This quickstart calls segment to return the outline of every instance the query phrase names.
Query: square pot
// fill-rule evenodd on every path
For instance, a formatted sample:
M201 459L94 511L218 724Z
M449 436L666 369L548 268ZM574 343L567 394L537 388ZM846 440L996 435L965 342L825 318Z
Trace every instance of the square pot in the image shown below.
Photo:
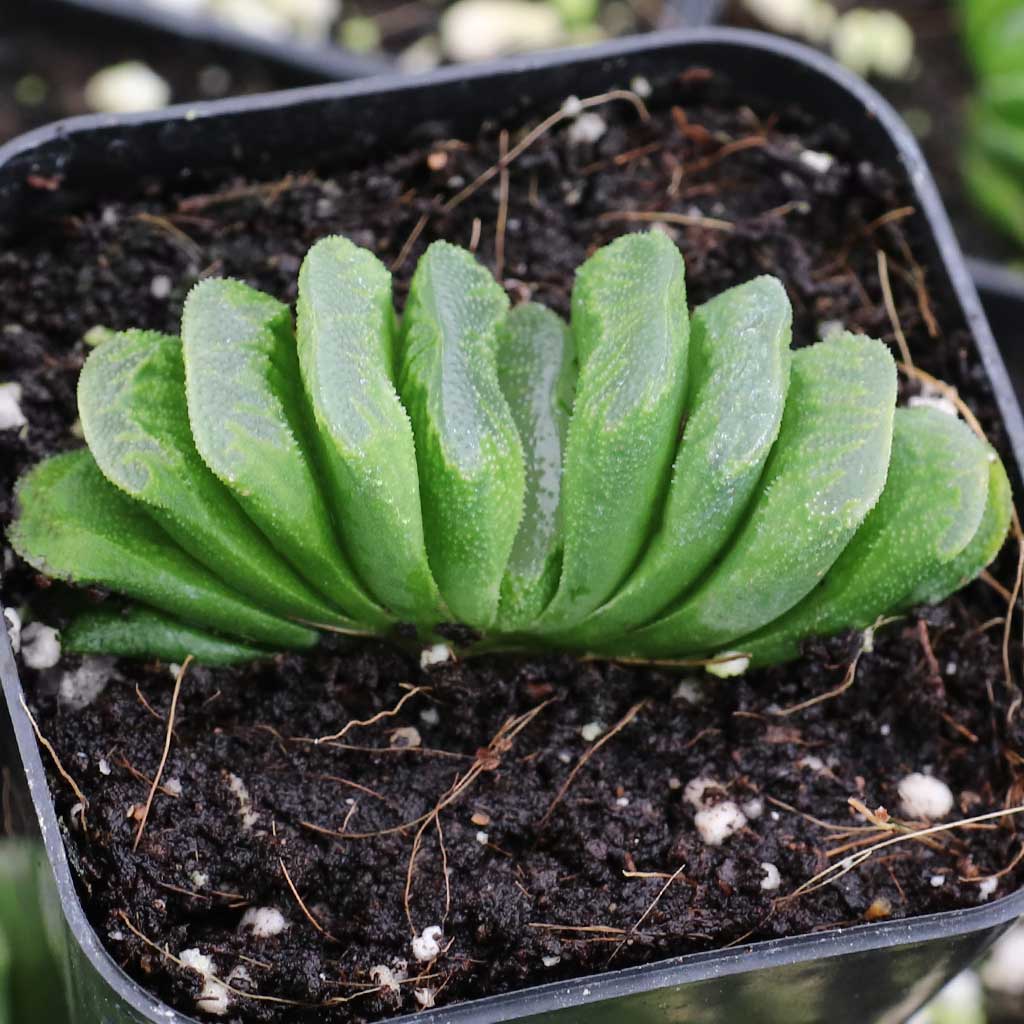
M30 229L34 219L157 178L173 183L201 166L264 174L314 161L343 159L345 148L371 138L386 146L443 111L455 130L472 130L489 117L551 111L569 94L588 95L627 85L638 75L657 82L695 65L723 72L738 89L780 101L796 99L813 114L846 123L865 153L904 178L925 226L920 250L930 267L932 287L943 290L971 333L999 406L1017 464L1008 468L1017 479L1024 460L1024 419L927 168L907 129L874 90L815 51L768 36L726 28L624 40L591 49L530 56L471 68L448 68L413 80L389 77L120 118L84 118L37 131L0 149L0 223L9 234ZM721 1022L746 1019L791 1024L898 1024L980 953L1024 911L1024 891L972 908L744 945L537 987L399 1018L403 1024L481 1024L514 1020L568 1024L615 1022ZM76 1022L95 1024L189 1021L160 1003L120 970L98 941L79 903L35 738L24 710L15 661L5 639L0 650L0 677L52 878L63 912L60 923ZM35 189L29 180L60 175L60 189Z

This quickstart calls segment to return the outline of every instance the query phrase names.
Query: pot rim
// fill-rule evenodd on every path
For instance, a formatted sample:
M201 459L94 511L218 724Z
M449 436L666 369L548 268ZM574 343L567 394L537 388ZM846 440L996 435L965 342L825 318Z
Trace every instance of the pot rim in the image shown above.
M473 65L448 67L411 77L396 74L254 96L175 106L159 112L116 116L84 115L39 128L0 147L0 199L5 171L15 164L21 189L35 153L45 158L47 149L93 132L131 131L133 126L230 117L238 113L288 108L374 94L396 96L431 85L464 83L466 87L507 74L540 73L563 66L596 61L625 67L629 59L644 53L696 46L745 50L787 59L852 95L885 132L904 165L912 192L934 237L938 258L950 279L990 381L1019 471L1024 474L1024 419L936 187L915 140L893 109L872 87L824 55L804 45L751 30L717 27L654 33L572 50L559 50ZM768 940L672 958L581 978L549 983L389 1019L396 1024L486 1024L614 999L637 992L773 967L1003 928L1024 913L1024 890L973 907ZM84 912L73 881L34 732L26 714L15 662L5 633L0 644L0 675L50 865L56 878L64 915L91 965L119 996L156 1021L196 1024L193 1019L170 1009L122 971L100 942Z

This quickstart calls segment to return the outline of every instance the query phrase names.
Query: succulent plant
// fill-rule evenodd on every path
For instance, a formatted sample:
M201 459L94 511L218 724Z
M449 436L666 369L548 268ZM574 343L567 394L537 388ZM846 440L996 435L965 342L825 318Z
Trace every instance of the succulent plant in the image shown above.
M682 257L665 234L627 234L597 252L580 268L572 296L571 326L534 302L510 310L506 293L470 253L440 241L429 247L416 268L403 318L393 313L390 274L373 255L341 237L324 238L309 251L300 270L296 323L280 302L235 280L204 280L187 296L179 338L139 330L115 334L93 350L80 377L79 404L87 448L51 457L21 479L11 541L28 562L50 576L114 591L129 602L105 601L72 621L62 637L68 650L229 663L314 645L323 629L363 635L432 637L444 622L472 627L486 648L558 649L671 661L744 651L759 665L795 657L805 638L870 626L879 617L944 597L978 574L998 552L1009 526L1011 499L1007 476L993 450L957 418L931 407L897 408L896 367L884 343L845 333L791 352L791 309L783 286L762 276L712 298L688 316Z
M960 0L966 50L977 80L977 91L972 99L963 157L964 177L976 203L998 226L1024 247L1024 9L1019 0Z

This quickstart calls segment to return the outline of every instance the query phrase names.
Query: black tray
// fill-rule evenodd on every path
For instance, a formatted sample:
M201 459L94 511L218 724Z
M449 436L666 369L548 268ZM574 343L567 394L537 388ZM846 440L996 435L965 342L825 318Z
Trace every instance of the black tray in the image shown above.
M270 71L285 79L283 84L297 85L346 80L388 71L390 63L385 57L357 54L339 47L289 38L269 39L242 30L224 21L204 15L187 15L140 0L31 0L33 11L46 10L56 17L87 17L93 24L109 27L109 31L147 36L162 42L170 49L184 42L201 44L213 50L257 59Z
M821 117L846 122L865 154L904 178L926 226L920 249L932 287L950 296L970 331L997 398L1017 464L1009 468L1019 494L1024 455L1024 419L931 177L915 142L893 110L868 86L813 50L766 35L727 29L707 29L688 33L661 33L582 50L538 55L469 68L447 68L413 80L394 76L119 118L85 117L30 133L0 149L0 227L15 235L55 209L98 199L152 178L174 181L201 168L242 170L251 175L340 159L371 144L386 147L443 110L451 131L472 131L483 119L552 109L569 94L588 95L627 84L638 74L655 81L697 64L724 71L738 88L780 101L795 100ZM756 1021L760 1024L899 1024L1024 913L1024 891L973 908L747 945L533 988L399 1019L406 1024L489 1024L511 1020L563 1024ZM123 973L102 946L86 919L73 882L37 744L23 708L17 669L5 640L1 640L0 675L27 781L63 915L60 925L71 998L79 1024L185 1024L189 1019L165 1007ZM62 187L55 192L33 189L27 177L61 175Z

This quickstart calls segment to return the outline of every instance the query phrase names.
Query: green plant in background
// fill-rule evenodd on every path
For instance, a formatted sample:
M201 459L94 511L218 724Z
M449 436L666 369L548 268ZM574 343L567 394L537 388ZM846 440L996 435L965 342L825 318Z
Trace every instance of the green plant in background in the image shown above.
M972 102L964 161L965 179L977 205L1000 227L1024 246L1024 2L1020 0L961 0L965 45L978 82L977 90Z
M228 663L314 645L322 630L395 637L405 622L427 642L441 623L458 622L481 633L481 648L561 649L654 659L705 657L740 650L762 665L796 657L805 638L871 625L878 617L942 598L978 574L997 553L1008 529L1011 496L1005 471L992 449L957 418L932 408L896 409L896 368L885 344L845 333L791 353L791 310L782 284L768 276L734 287L688 314L682 257L665 235L627 234L594 254L577 272L570 326L536 303L510 310L506 293L469 252L438 241L420 259L400 323L392 306L390 274L372 254L339 237L318 241L301 264L295 329L287 306L234 280L204 280L187 297L179 338L135 330L113 335L92 351L79 380L79 407L88 448L52 457L23 477L11 540L26 561L50 576L116 591L130 602L108 602L74 619L62 637L67 650Z

